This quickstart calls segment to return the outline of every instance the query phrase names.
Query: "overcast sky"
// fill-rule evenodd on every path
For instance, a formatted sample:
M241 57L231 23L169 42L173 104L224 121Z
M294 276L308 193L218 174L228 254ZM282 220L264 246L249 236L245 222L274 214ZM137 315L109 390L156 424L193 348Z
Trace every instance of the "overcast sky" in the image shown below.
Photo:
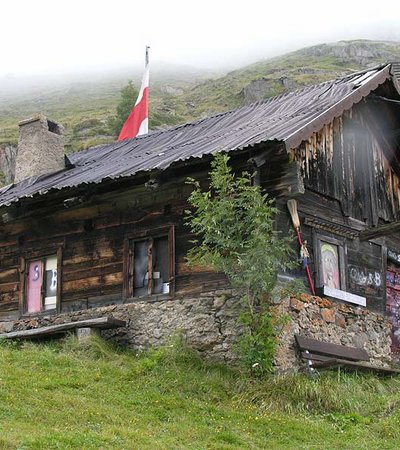
M206 0L194 1L170 0L166 1L102 0L4 0L0 2L1 13L0 36L0 74L56 74L84 69L108 68L143 63L145 44L151 45L151 61L160 61L218 69L236 66L305 46L344 39L364 38L369 39L400 40L400 0L370 1L336 0L332 2L308 0L287 1L249 0L244 1L224 0Z

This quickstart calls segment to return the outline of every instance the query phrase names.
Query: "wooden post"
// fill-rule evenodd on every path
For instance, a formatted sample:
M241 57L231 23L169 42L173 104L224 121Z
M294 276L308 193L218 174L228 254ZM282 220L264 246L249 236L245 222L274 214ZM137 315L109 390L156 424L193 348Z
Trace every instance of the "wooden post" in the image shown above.
M151 295L153 291L153 245L154 241L151 237L148 242L148 295Z

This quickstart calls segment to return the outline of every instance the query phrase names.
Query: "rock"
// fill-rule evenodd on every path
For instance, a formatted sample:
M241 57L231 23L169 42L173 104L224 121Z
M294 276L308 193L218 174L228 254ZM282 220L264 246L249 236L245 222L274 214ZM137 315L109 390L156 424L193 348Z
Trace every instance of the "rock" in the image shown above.
M295 298L291 298L290 301L290 307L293 311L298 312L300 312L304 305L304 303L299 300Z
M304 302L310 302L312 301L312 297L308 294L304 293L301 293L300 296L300 300Z
M332 301L329 300L325 298L322 298L316 297L315 300L317 304L321 307L326 308L332 308L333 304Z
M184 90L178 87L176 87L168 85L163 85L165 86L161 86L161 91L164 93L171 95L180 95L184 93Z
M359 333L354 336L352 342L355 347L361 348L365 348L369 341L369 339L366 333Z
M13 322L0 322L0 332L3 333L11 332L13 329Z
M379 338L379 334L374 331L368 331L367 334L369 340L372 341L377 341Z
M352 312L352 311L351 307L345 304L339 304L338 309L341 312L347 314Z
M27 329L37 328L39 326L39 322L37 320L31 319L33 320L29 320L27 324Z
M328 309L324 308L321 312L321 315L324 321L328 323L334 323L335 321L335 311L332 309Z
M335 322L339 327L344 328L346 327L346 322L345 318L342 314L338 313L336 313L335 318Z
M221 309L225 303L226 299L225 295L223 295L215 297L213 304L214 307L218 309Z
M295 90L298 86L298 85L294 80L293 78L290 78L286 76L282 76L284 77L279 78L279 81L282 85L284 89L288 91Z
M272 82L265 78L261 78L256 80L251 81L248 85L245 86L241 92L244 102L244 104L250 104L262 100L271 95L276 94Z
M56 318L53 322L53 324L57 325L58 324L62 324L64 323L64 319L60 317Z

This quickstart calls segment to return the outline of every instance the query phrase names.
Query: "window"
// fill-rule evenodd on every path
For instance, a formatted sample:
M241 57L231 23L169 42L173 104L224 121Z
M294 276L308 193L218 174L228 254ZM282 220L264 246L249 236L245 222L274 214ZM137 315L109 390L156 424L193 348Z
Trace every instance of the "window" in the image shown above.
M125 297L139 297L164 294L170 294L173 288L172 284L174 268L173 241L173 235L171 230L168 234L157 235L153 237L147 237L140 239L128 239L126 243L125 254Z
M323 236L318 236L316 253L317 257L317 285L321 287L325 286L332 289L342 290L346 290L345 265L345 241Z
M55 254L33 259L26 261L26 276L25 281L26 285L25 292L25 305L24 312L29 314L38 313L44 311L54 310L57 308L58 288L58 256Z

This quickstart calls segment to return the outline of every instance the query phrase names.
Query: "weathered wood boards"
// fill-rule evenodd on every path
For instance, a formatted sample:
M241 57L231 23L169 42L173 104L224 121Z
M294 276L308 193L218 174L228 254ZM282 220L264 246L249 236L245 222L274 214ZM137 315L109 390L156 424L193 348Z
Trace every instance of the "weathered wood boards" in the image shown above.
M389 145L378 138L370 125L371 120L368 115L365 106L357 104L354 108L324 127L320 132L316 133L293 152L294 158L301 164L305 187L326 196L338 201L345 216L365 222L369 225L377 225L379 220L394 221L399 217L400 207L400 175L393 167L393 155L389 160L388 151L384 148Z

